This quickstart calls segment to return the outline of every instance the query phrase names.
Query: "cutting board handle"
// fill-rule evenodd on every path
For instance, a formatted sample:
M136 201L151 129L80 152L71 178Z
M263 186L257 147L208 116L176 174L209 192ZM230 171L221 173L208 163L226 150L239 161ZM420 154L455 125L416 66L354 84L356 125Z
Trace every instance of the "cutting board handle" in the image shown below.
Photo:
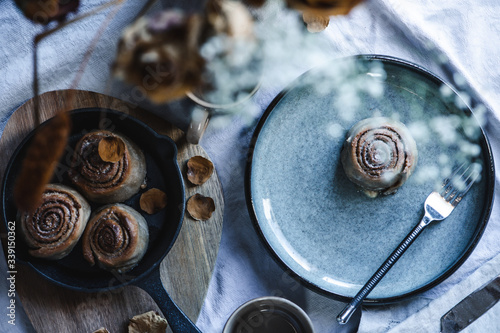
M173 301L165 289L161 281L159 268L159 264L153 271L144 278L134 284L147 292L155 301L163 313L169 324L169 325L174 333L202 333L195 325L182 311Z

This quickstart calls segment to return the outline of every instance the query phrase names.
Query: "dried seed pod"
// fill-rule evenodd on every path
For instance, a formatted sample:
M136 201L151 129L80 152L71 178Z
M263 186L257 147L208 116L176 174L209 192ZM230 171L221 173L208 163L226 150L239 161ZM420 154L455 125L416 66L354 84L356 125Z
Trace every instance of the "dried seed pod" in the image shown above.
M115 136L110 136L108 137L104 137L99 141L98 148L98 153L101 159L106 162L116 163L122 159L125 153L125 143L119 137Z
M206 182L211 176L213 172L214 168L213 163L209 160L201 156L194 156L188 160L187 165L187 177L190 182L195 185L200 185Z
M140 200L140 206L142 210L149 214L154 214L166 207L167 203L167 195L162 191L156 188L152 188L141 195Z
M330 19L329 16L319 16L308 12L304 12L303 15L303 19L307 26L307 30L310 32L315 33L323 31L329 24Z
M19 7L25 16L32 21L37 23L46 24L54 20L61 21L71 12L76 12L79 5L79 0L63 0L65 1L57 0L15 0L16 5Z
M140 315L135 316L129 320L128 333L141 333L145 332L152 333L165 333L168 326L168 323L166 319L160 316L157 312L153 311L148 312Z
M187 206L187 211L194 219L199 220L208 220L212 215L215 210L215 204L213 199L209 197L206 197L198 193L188 199Z
M14 198L17 208L23 211L30 212L38 206L41 200L43 191L44 191L52 176L56 166L64 151L70 131L71 121L67 112L59 112L51 121L44 126L38 129L27 151L26 156L23 161L22 167L16 182L14 190Z
M113 72L116 77L135 85L151 100L156 103L162 103L183 97L186 93L201 84L205 62L199 52L200 39L201 17L197 14L188 15L178 10L171 10L158 13L150 17L142 17L133 24L125 29L118 46L117 56L113 68Z

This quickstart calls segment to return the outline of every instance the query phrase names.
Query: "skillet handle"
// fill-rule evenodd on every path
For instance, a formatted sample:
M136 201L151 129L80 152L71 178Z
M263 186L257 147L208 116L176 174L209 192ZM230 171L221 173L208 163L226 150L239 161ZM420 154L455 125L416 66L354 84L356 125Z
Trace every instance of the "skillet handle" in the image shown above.
M168 322L169 325L174 333L202 333L195 325L182 311L173 301L164 288L160 278L159 265L146 277L134 284L147 292L155 301L163 313Z

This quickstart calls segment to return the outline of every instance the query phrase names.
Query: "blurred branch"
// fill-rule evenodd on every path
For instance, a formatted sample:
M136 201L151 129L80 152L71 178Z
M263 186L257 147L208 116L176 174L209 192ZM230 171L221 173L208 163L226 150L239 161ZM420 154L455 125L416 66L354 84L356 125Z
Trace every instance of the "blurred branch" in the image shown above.
M34 41L33 68L33 78L34 102L34 112L35 126L40 125L39 102L39 98L38 100L39 92L38 67L38 44L45 38L71 24L93 15L107 8L117 4L121 4L124 0L113 0L86 13L64 22L51 29L48 29L41 33L35 36ZM110 21L108 18L98 32L85 56L86 61L84 61L86 66L89 57L93 50L98 39L102 34L103 31ZM115 10L108 16L114 17L117 11ZM75 86L78 81L75 80L72 85ZM80 66L80 71L82 71L85 66ZM77 78L80 79L81 75ZM120 9L120 6L116 7Z

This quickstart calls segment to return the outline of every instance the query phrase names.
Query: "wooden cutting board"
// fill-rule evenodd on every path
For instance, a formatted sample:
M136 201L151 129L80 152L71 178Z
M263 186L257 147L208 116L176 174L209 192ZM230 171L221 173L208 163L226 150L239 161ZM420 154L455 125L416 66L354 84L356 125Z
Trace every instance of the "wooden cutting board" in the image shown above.
M160 311L149 295L138 287L130 286L116 291L101 293L83 293L65 289L48 282L28 267L18 264L17 268L16 283L17 291L26 312L37 332L91 332L105 326L111 333L127 332L128 318L152 310ZM221 186L215 170L213 176L202 186L191 186L184 177L187 198L197 193L212 197L217 209L208 221L195 221L186 212L181 231L173 247L161 264L160 269L163 285L176 304L195 322L202 306L216 259L222 231L224 205ZM68 97L68 93L74 94L72 109L91 107L108 108L124 112L143 121L160 134L167 135L176 142L178 149L178 162L185 177L186 171L186 161L196 154L209 158L200 145L192 145L187 143L183 132L168 122L138 107L108 96L88 91L72 90L45 92L40 97L40 121L51 118L64 104ZM0 180L2 179L7 165L12 154L20 142L35 126L33 115L33 100L29 100L15 111L9 120L0 139Z

